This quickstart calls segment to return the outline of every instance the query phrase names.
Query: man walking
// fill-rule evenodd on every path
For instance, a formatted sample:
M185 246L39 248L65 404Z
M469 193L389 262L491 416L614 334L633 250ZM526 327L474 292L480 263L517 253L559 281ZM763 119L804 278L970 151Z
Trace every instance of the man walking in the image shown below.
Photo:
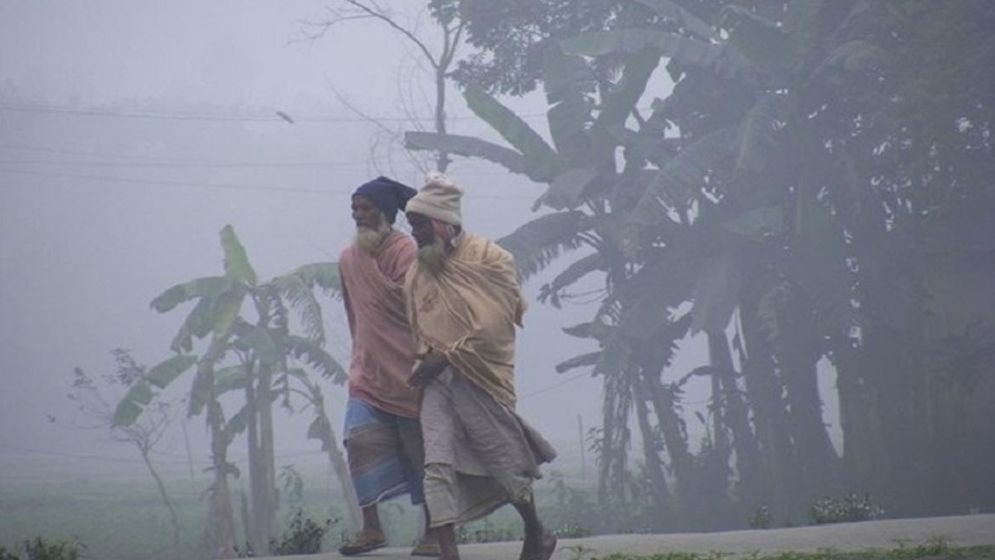
M420 392L406 384L416 356L402 291L405 273L417 256L414 240L392 228L397 213L415 193L414 189L382 176L360 186L352 197L352 216L357 228L354 242L341 254L339 265L343 297L352 339L352 349L349 370L349 393L344 430L350 473L363 515L363 528L339 549L344 556L365 553L387 545L377 507L379 502L408 493L413 504L422 504L424 500L422 485L423 458L422 441L418 417ZM424 535L412 555L438 556L438 546Z
M539 465L552 460L556 454L550 444L515 412L514 363L515 335L525 309L512 256L490 240L462 231L461 189L441 174L431 174L422 190L406 204L406 213L419 249L417 260L407 273L404 290L410 323L417 340L420 360L411 377L411 385L424 387L421 416L425 449L424 486L430 526L437 534L442 560L459 560L454 526L479 518L510 502L523 518L525 534L520 560L548 560L557 542L538 519L531 489L534 480L540 478Z

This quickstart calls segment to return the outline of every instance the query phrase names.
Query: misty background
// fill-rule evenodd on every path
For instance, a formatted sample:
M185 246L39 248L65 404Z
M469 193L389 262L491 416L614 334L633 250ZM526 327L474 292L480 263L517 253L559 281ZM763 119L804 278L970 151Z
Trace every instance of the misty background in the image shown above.
M580 1L566 19L554 2L514 3L384 1L398 22L438 47L438 27L426 5L460 5L470 23L458 59L480 49L529 66L447 82L446 132L508 144L463 98L475 78L568 160L543 86L564 78L530 58L548 35L558 40L599 27L654 26L682 35L671 60L653 50L613 52L608 35L573 43L598 81L597 101L630 86L628 71L646 79L619 121L630 135L607 149L613 184L604 189L515 173L482 159L453 155L447 173L464 188L463 213L467 230L529 248L553 222L524 233L519 228L540 216L569 215L587 202L590 234L619 267L603 265L564 288L561 308L539 301L543 285L594 252L589 246L551 263L524 284L531 305L518 341L518 410L554 443L562 455L550 467L561 510L593 509L633 523L626 531L720 528L798 523L820 492L880 492L895 516L975 512L991 507L985 457L995 457L984 421L991 418L991 247L990 110L973 88L948 96L943 84L964 79L957 71L995 60L991 38L971 52L954 52L953 27L995 16L985 3L904 4L749 1ZM333 2L39 2L8 0L0 7L0 488L149 479L135 450L92 425L68 397L78 367L94 378L115 371L115 348L150 366L171 356L170 343L193 303L161 315L149 303L173 284L223 272L219 231L231 224L261 281L310 263L335 261L353 236L349 199L356 186L382 173L419 188L432 154L404 151L404 131L432 129L433 77L417 47L381 21L351 18L324 29L309 24L334 17ZM654 215L658 229L640 239L613 218L632 209L610 189L651 188L676 157L731 122L743 147L733 166L706 158L694 172L663 177L678 183L692 176L693 206ZM307 433L312 416L275 407L275 465L293 465L308 476L308 491L338 492L328 457ZM210 439L203 415L185 418L181 410L151 455L168 479L207 478ZM618 299L617 332L629 313L652 327L625 340L642 361L610 355L618 339L562 332L606 318L601 305L637 282L672 246L694 254L643 285L642 299ZM322 296L327 351L341 363L348 362L349 336L340 300ZM763 41L770 29L807 30L814 53L797 64ZM841 333L813 285L834 281L833 258L844 271L836 310L848 327ZM903 136L936 132L914 109L951 99L930 147ZM340 434L346 390L326 379L320 382L334 430ZM899 60L922 47L924 67L944 76L911 77L880 61ZM728 69L744 62L724 50L725 42L762 61L752 83ZM811 114L775 117L778 96L799 95ZM779 74L779 65L813 70L811 92ZM525 253L530 267L569 247L555 240ZM790 18L797 6L815 6L811 31ZM825 40L836 51L821 53L814 37L834 24L845 30ZM246 446L236 438L228 458L245 472ZM188 395L192 375L165 389L168 400ZM698 319L707 300L720 327L703 330ZM850 439L845 443L839 398L849 396ZM819 140L803 148L791 142L794 126ZM893 52L891 60L869 45L876 32ZM578 138L596 129L589 105ZM985 92L991 72L965 82ZM539 197L558 189L573 205ZM890 29L920 17L935 24ZM730 242L728 225L736 220L743 235ZM949 482L921 494L922 481ZM578 356L573 368L557 374L557 365ZM741 37L749 31L762 39L752 46ZM808 148L810 159L783 154Z
M219 272L222 258L217 232L227 223L236 229L261 279L276 276L308 262L333 261L352 238L349 198L356 186L383 172L418 188L424 176L400 156L370 161L379 129L337 102L333 89L368 113L393 124L407 120L397 96L420 77L410 51L390 30L372 21L337 27L321 40L300 42L300 21L322 16L325 3L169 3L102 2L97 4L6 2L1 6L0 83L2 87L0 243L0 365L5 387L0 394L0 478L11 484L25 477L119 472L129 465L101 459L126 459L138 475L143 467L126 446L109 442L104 432L68 429L80 421L66 396L77 365L92 375L113 371L112 348L128 348L140 363L154 364L171 354L167 345L184 317L156 314L148 303L172 284ZM558 333L570 316L533 302L521 340L517 383L523 413L545 429L567 454L577 446L577 416L586 414L593 423L599 410L598 383L583 375L564 385L551 366L582 345ZM529 218L531 203L542 189L495 166L459 158L449 173L468 191L463 203L467 228L498 238ZM316 443L304 438L308 420L289 416L277 422L280 463L324 463ZM343 362L348 356L348 332L339 300L328 300L324 305L331 352ZM184 467L182 437L176 428L158 450L170 455L163 464ZM202 419L188 419L195 457L208 460ZM452 128L467 133L481 133L465 109L454 103ZM327 382L331 418L341 421L346 391ZM428 19L412 2L406 17ZM293 125L275 116L278 110L293 117ZM79 107L79 112L61 112L47 107Z

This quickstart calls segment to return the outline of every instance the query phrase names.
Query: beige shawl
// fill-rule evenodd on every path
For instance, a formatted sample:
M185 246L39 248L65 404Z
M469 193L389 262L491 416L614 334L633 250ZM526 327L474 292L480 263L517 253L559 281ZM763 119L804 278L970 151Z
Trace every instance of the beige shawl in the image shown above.
M498 401L513 408L515 403L514 368L516 325L521 326L526 304L520 292L513 256L497 244L480 236L464 233L440 272L433 273L416 261L407 272L405 287L409 318L421 353L431 349L443 354L452 366Z

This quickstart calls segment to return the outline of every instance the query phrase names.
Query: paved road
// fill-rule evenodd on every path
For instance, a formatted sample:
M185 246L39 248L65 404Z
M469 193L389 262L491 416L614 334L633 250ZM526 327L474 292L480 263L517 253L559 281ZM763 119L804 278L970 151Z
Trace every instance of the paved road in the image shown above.
M921 544L932 538L944 538L949 544L960 546L995 545L995 514L879 521L781 529L653 535L613 535L561 540L552 560L572 560L578 557L578 551L583 551L582 559L617 552L648 555L659 552L672 551L703 553L718 552L746 556L756 553L775 553L789 551L811 551L830 548L842 551L866 550L872 548L895 548L901 545L912 546ZM520 542L465 545L460 547L462 560L515 560L520 550ZM387 548L357 558L378 559L409 558L410 548ZM271 558L266 560L330 560L343 558L337 554L327 553L317 555Z

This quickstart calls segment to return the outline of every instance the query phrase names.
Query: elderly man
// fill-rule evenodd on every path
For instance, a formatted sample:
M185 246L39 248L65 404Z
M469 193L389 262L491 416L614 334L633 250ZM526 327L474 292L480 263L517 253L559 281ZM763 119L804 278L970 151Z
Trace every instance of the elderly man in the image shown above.
M349 393L344 430L345 443L352 480L363 515L363 528L339 549L343 555L362 554L382 547L387 544L376 507L379 502L408 493L413 504L423 504L422 474L423 462L422 439L418 420L420 392L407 384L415 358L415 349L402 292L404 275L416 257L416 245L410 237L392 229L396 214L415 193L413 189L383 176L360 186L352 197L352 216L357 228L355 242L341 253L339 264L343 298L353 341L349 371ZM423 538L411 554L427 556L439 555L434 539Z
M437 534L442 560L458 560L454 526L479 518L510 502L523 518L525 534L521 560L548 560L557 542L538 519L531 491L532 482L540 477L539 465L552 460L556 454L550 444L515 413L514 361L515 335L525 309L512 255L486 238L461 231L461 189L440 174L431 174L422 190L406 204L406 213L419 249L417 260L407 273L404 290L410 322L419 346L419 361L411 377L411 385L424 387L421 416L425 448L424 486L430 526Z

